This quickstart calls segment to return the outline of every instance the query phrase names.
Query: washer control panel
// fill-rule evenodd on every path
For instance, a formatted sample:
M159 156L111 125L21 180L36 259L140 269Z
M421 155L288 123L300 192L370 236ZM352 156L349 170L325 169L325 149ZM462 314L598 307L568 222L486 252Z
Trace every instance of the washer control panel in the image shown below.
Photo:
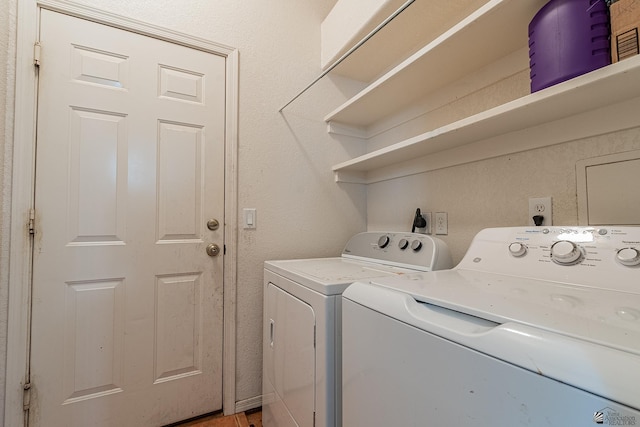
M475 238L459 267L520 276L573 283L589 284L618 290L622 289L640 292L640 227L623 226L589 227L521 227L497 228L482 230Z
M515 234L514 241L507 244L507 249L511 256L518 258L530 255L540 257L540 261L548 258L558 265L569 266L579 264L586 261L597 262L600 256L612 257L622 265L632 267L640 265L640 229L630 227L620 228L600 228L567 227L561 228L525 229Z

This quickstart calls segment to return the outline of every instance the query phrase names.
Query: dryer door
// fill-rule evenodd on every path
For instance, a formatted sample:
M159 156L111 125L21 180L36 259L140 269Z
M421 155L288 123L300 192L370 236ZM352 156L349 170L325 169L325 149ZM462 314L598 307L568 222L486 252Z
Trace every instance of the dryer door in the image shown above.
M264 319L264 371L265 389L270 395L265 397L267 403L263 405L263 423L265 427L290 425L291 419L300 427L312 427L314 423L315 401L315 314L311 306L276 286L272 283L268 283L265 290Z

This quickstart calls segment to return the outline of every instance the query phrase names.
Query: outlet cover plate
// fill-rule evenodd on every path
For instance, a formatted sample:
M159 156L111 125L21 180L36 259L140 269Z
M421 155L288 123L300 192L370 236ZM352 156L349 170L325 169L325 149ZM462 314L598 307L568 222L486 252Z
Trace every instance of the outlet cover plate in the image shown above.
M537 215L541 215L545 218L540 226L549 226L553 225L552 216L552 197L536 197L538 198L531 197L529 199L528 216L528 220L527 224L531 226L536 226L533 220L533 216Z
M448 235L448 217L446 212L435 212L435 220L434 227L436 235Z

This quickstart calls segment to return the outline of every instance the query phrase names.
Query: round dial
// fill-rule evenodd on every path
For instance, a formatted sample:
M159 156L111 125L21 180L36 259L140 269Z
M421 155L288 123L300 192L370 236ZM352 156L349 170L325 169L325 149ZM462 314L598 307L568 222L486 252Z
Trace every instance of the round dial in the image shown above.
M411 248L416 252L420 250L422 247L422 242L421 242L418 240L413 240L411 244Z
M378 245L380 248L384 248L387 247L390 241L390 240L389 236L385 235L382 235L378 240Z
M552 245L551 250L551 257L553 261L561 265L571 265L577 263L581 260L582 255L582 251L575 243L568 241L558 241Z
M403 238L399 241L398 246L401 250L405 250L409 245L409 244L408 240Z
M520 257L524 256L527 252L527 246L522 243L518 242L515 242L510 244L508 249L509 249L510 254L515 257Z
M620 250L616 254L616 260L623 265L628 266L633 266L640 265L640 251L636 248L625 248Z

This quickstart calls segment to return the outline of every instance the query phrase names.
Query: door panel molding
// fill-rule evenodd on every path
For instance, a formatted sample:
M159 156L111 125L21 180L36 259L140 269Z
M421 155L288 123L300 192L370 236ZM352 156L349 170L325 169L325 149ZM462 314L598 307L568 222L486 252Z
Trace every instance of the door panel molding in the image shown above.
M39 0L37 3L38 8L43 8L94 22L109 25L121 29L172 43L178 44L211 53L227 57L238 52L235 48L197 37L152 24L147 23L116 14L73 2L64 0Z
M86 20L108 25L131 32L225 57L226 70L225 167L225 220L224 227L226 251L224 261L223 381L223 410L225 414L236 413L235 391L236 331L235 321L237 266L237 182L238 100L238 52L235 48L69 1L59 0L20 0L18 6L16 78L11 211L11 235L8 314L7 369L5 392L5 414L4 425L23 425L25 421L23 406L24 386L29 374L29 350L31 261L32 245L28 227L30 212L34 205L35 143L38 74L33 62L33 47L37 40L40 10L46 9L63 13ZM38 226L36 212L36 231Z

